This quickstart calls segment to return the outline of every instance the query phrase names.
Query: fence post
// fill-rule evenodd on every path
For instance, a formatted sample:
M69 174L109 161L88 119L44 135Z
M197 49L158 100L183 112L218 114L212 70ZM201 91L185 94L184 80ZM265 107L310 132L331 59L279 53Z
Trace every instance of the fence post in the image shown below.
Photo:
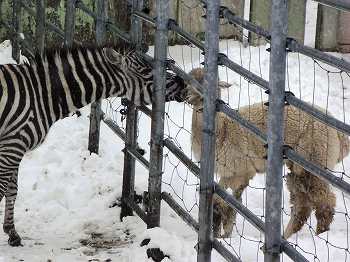
M126 121L126 136L124 154L123 182L122 193L122 203L120 217L121 221L125 216L129 216L133 215L132 208L130 208L126 202L128 200L133 201L134 199L135 168L135 158L126 150L129 148L136 148L137 142L137 133L138 123L137 118L138 114L136 106L132 102L128 102L127 116ZM141 45L142 39L142 21L135 16L131 16L131 34L132 42L136 44L136 45L139 50ZM132 0L132 11L137 10L141 11L143 7L143 0Z
M74 44L73 43L75 28L75 20L76 8L75 6L76 0L68 0L66 4L65 24L65 29L64 27L65 33L64 40L64 44L66 47L70 47Z
M205 68L206 72L203 92L204 98L202 147L201 149L200 172L199 220L198 251L197 262L207 262L211 261L211 256L213 236L212 226L213 218L213 189L215 158L215 132L216 106L218 75L218 62L219 40L219 15L220 1L207 1L206 16L205 47Z
M271 48L270 63L269 92L269 106L268 117L267 140L268 144L267 155L266 201L266 207L265 211L266 221L265 244L265 251L264 262L275 262L280 261L281 245L281 214L282 196L283 182L282 178L283 168L284 121L285 73L286 75L286 43L288 23L288 7L287 0L272 0L271 17Z
M44 49L45 45L45 22L46 18L45 11L45 0L36 0L36 29L35 33L36 43L36 47L39 53L42 54L43 54Z
M98 154L99 148L100 125L102 116L101 103L100 101L97 101L91 104L90 120L89 141L88 150L92 153ZM97 16L96 23L96 40L98 45L103 45L105 41L106 30L106 26L105 21L107 20L108 8L108 4L106 0L96 0L96 12Z
M153 97L152 106L151 129L150 163L149 176L149 183L148 190L149 194L148 217L148 228L158 227L160 223L161 190L163 151L164 123L165 101L166 68L165 65L166 64L168 40L168 30L169 8L170 10L169 0L156 0L156 22L155 45L155 59Z
M19 35L21 28L21 4L19 0L13 0L13 4L12 23L13 27L12 46L12 56L14 60L18 63L20 62L20 46Z

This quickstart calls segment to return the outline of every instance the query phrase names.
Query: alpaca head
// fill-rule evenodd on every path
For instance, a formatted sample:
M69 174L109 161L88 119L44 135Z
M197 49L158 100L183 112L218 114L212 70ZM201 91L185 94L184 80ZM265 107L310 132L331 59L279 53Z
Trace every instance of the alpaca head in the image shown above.
M203 95L199 92L194 87L189 84L187 87L187 91L186 102L196 107L201 106L202 106L203 102ZM191 70L189 74L202 85L204 84L205 71L204 68L194 68L196 69ZM223 81L219 81L218 84L218 98L222 97L221 96L221 89L229 88L232 85L228 83Z

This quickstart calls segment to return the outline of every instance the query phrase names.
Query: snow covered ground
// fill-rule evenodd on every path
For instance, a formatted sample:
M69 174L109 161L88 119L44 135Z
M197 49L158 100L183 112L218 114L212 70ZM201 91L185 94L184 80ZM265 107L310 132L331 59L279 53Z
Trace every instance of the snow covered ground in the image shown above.
M24 261L28 262L47 261L104 261L133 262L152 261L147 258L146 251L147 247L159 247L170 257L163 260L178 262L195 261L197 236L164 202L162 206L161 228L147 230L143 222L137 216L125 218L123 222L119 221L120 208L110 206L121 194L123 159L123 142L103 124L101 130L100 155L90 155L87 149L89 121L88 117L89 109L84 107L82 117L72 116L56 123L52 128L45 143L33 152L28 153L21 163L19 179L19 194L16 206L16 227L23 240L23 247L13 248L8 246L6 234L0 233L0 262ZM288 57L288 86L298 97L323 107L340 119L350 124L349 86L350 80L348 75L322 65L318 65L311 59L291 53ZM345 261L349 254L349 218L347 214L350 199L338 192L336 218L329 233L324 233L319 237L315 236L313 230L315 224L314 217L308 222L312 227L305 226L302 231L290 239L308 259L318 261ZM196 190L199 182L169 152L165 151L163 189L173 195L196 219L198 194ZM263 261L263 255L261 251L263 236L246 221L242 217L238 217L237 228L231 239L225 239L228 248L240 255L243 261ZM243 48L238 42L230 41L221 41L221 51L227 53L231 59L268 80L269 53L265 51L266 46ZM191 109L183 104L169 103L167 107L167 115L165 128L166 136L172 138L190 157L191 153L190 143ZM234 86L224 93L224 98L234 108L268 99L258 88L225 68L220 67L220 78L230 83ZM250 184L243 197L243 203L261 218L264 212L264 175L258 175ZM169 53L186 72L197 66L203 59L198 50L185 46L170 47ZM141 114L139 136L140 146L148 151L148 146L150 123L145 115ZM139 194L147 188L147 171L138 164L136 172L136 189ZM11 47L6 43L0 47L0 63L11 62ZM337 167L338 171L350 174L350 157ZM109 115L120 122L120 117L105 103L104 107ZM289 215L288 194L285 190L284 212ZM141 248L140 244L144 238L151 238L151 243ZM213 262L224 261L217 253L213 251ZM283 223L288 222L288 216L284 214ZM3 215L3 204L1 204L0 214Z

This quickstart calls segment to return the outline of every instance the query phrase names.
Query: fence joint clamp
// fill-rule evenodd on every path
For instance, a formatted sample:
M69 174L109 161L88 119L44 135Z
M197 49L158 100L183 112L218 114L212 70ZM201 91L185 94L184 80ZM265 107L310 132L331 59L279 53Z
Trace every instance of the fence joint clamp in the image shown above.
M171 29L175 26L178 26L178 24L175 19L170 19L172 18L168 19L168 30L173 30Z
M283 159L288 159L286 155L286 151L289 150L293 150L293 148L289 145L283 145L282 154L283 152Z
M227 55L223 53L218 53L218 65L222 66L225 65L224 59L225 60L227 60Z
M295 38L289 37L287 37L286 42L286 51L289 52L293 52L297 51L296 45L297 47L298 42Z
M282 244L276 245L271 246L273 247L267 248L266 247L266 243L262 248L263 252L266 254L281 254L283 251Z
M295 96L293 92L289 91L285 91L284 99L285 105L290 105L288 101L288 97L291 96Z
M221 19L225 18L225 11L226 11L229 9L225 6L220 6L219 13L219 18L221 18ZM234 13L233 15L235 15Z
M165 61L165 65L167 70L171 70L173 67L174 64L175 66L175 61L172 59L166 59Z

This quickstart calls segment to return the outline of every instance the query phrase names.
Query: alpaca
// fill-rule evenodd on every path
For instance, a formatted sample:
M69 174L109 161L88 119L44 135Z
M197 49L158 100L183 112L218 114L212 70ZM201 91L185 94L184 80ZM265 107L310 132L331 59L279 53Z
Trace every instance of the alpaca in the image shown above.
M219 184L226 188L231 188L234 196L241 201L242 193L256 173L266 173L266 149L263 143L245 129L224 114L219 112L216 119L216 171L220 179ZM349 154L349 142L348 137L318 121L302 111L291 106L286 106L284 111L285 117L285 144L290 146L305 158L310 161L321 166L331 169ZM327 231L333 219L336 202L336 198L329 184L290 161L286 160L285 162L290 171L286 178L287 187L290 192L291 216L284 233L286 239L301 229L306 222L313 209L317 219L317 234ZM186 101L193 106L192 121L192 148L195 158L199 161L201 153L201 148L203 108L203 97L189 85ZM228 237L232 232L236 217L236 211L233 210L218 197L214 197L214 236ZM268 109L262 102L239 108L239 114L250 121L262 131L266 133ZM190 73L198 82L203 83L204 77L204 69L193 69ZM227 83L219 82L219 87L228 87ZM225 233L221 235L221 223Z

